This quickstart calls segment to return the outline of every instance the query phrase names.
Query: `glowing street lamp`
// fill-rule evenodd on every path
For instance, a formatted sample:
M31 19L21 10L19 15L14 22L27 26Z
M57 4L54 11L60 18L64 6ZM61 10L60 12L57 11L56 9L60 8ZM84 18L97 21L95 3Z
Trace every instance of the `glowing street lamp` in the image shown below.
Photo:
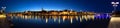
M0 10L1 14L2 13L5 11L6 7L2 7L1 6L2 10Z
M5 7L1 7L3 10L7 8Z
M119 3L120 2L111 2L112 6L113 4L114 10L115 11Z

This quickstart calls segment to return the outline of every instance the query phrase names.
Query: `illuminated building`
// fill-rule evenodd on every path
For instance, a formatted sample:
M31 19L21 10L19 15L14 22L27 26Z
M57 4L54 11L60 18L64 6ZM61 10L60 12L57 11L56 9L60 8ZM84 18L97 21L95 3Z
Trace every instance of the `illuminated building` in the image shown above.
M59 12L57 11L52 10L52 11L47 12L50 14L48 15L59 15Z
M17 15L17 14L28 15L94 15L96 13L92 12L78 12L71 10L65 9L67 10L57 11L53 10L49 11L47 11L43 9L40 11L29 11L21 12L17 13L19 12L15 13L11 13Z

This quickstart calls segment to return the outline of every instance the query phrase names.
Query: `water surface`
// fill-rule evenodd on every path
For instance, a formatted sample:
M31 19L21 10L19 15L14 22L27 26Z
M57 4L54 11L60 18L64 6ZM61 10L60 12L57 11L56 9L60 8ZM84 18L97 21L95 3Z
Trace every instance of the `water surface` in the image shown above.
M110 17L109 15L89 15L75 16L32 16L28 15L30 16L26 15L21 15L17 16L8 16L7 19L11 19L10 20L12 23L13 25L14 23L13 28L107 28L109 23Z

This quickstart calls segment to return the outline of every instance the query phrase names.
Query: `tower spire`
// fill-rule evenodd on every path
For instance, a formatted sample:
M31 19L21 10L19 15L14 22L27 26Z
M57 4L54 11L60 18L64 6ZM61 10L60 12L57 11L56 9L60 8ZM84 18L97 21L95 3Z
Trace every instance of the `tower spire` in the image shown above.
M45 11L43 7L40 9L43 11Z
M73 11L71 8L71 13Z

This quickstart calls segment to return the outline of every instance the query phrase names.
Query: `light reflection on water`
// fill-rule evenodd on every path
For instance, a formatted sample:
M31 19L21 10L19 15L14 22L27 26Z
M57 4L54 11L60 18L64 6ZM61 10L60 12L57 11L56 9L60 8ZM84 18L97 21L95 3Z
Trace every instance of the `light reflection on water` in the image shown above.
M73 24L73 20L82 22L82 20L87 20L85 21L90 20L94 20L94 15L89 15L77 16L31 16L24 15L20 16L12 16L11 19L12 19L16 18L14 19L20 19L18 18L26 20L32 19L39 20L40 19L41 20L45 20L46 24L47 23L52 20L54 20L51 22L57 22L57 20L60 24L61 20L63 22L65 22L65 20L69 20L71 24L72 22ZM15 18L13 18L13 17L14 17Z
M43 25L42 27L45 27L45 26L51 26L52 27L51 25L53 25L58 27L60 23L60 27L64 28L64 26L68 28L69 26L73 26L77 28L77 27L81 27L85 25L85 26L91 25L91 23L93 23L93 25L97 24L96 25L104 25L104 26L101 26L101 27L105 27L110 17L110 16L105 16L105 15L82 15L82 16L31 16L31 15L28 16L28 15L21 15L21 16L8 16L8 18L10 18L12 22L16 27L15 28L21 27L21 28L26 28L26 27L29 28L31 26L31 28L33 27L33 28L37 28L38 25L38 28L39 28L39 25ZM101 24L99 24L100 22ZM106 23L103 23L106 22ZM98 24L95 23L98 23ZM97 21L99 21L97 22ZM94 22L96 22L94 23ZM23 25L21 26L21 25ZM32 25L34 25L32 26ZM24 26L26 26L24 27ZM105 21L104 21L105 20ZM102 22L102 23L101 22ZM105 24L105 25L104 25ZM28 26L28 27L27 26ZM99 27L100 27L100 26ZM48 27L47 27L48 28Z

